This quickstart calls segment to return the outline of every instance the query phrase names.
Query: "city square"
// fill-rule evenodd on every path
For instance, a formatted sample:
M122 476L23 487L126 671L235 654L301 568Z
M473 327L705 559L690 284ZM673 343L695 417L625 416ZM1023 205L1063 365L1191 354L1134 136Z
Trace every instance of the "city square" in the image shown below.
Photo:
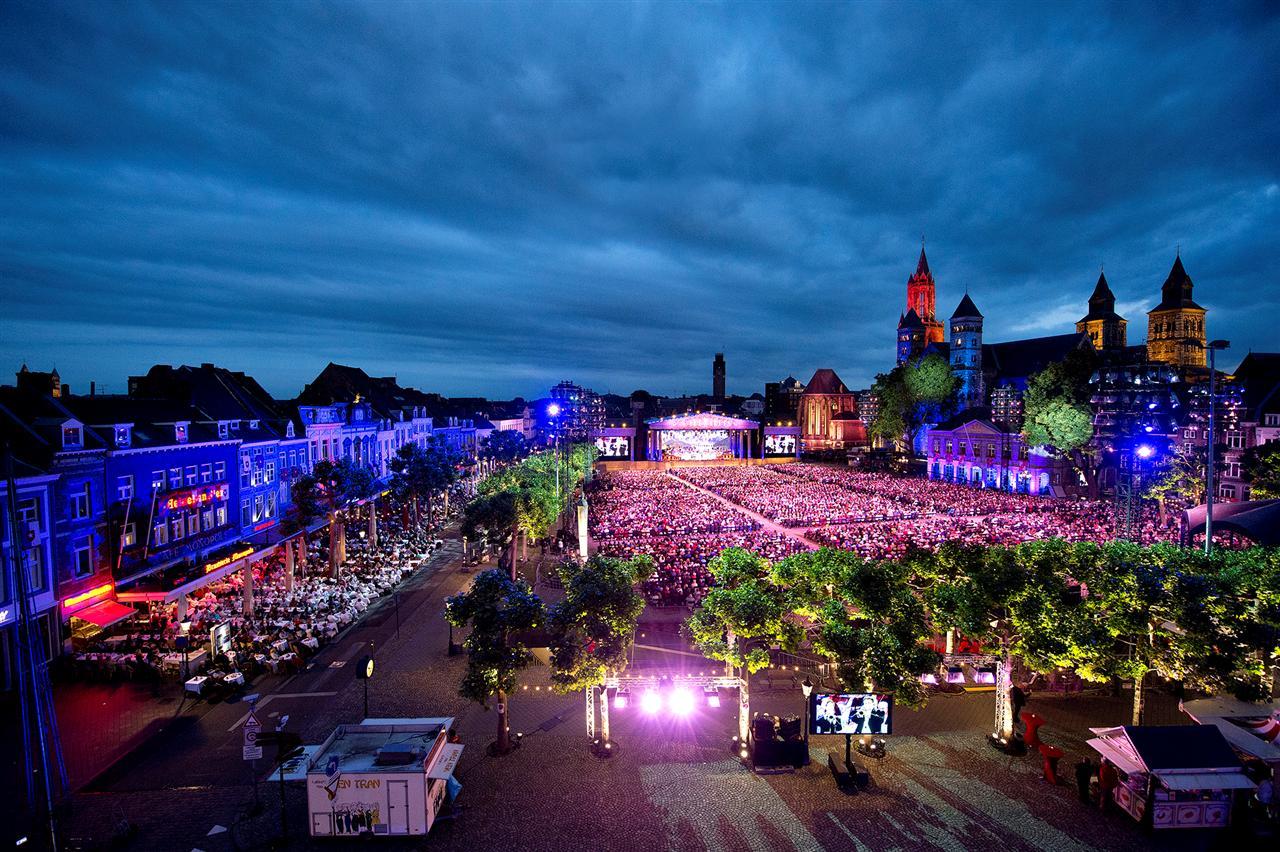
M1280 835L1280 356L1280 288L1271 269L1280 212L1280 14L1266 2L1028 6L975 2L287 2L11 1L1 9L0 486L0 786L10 804L0 844L22 850L667 850L671 852L1269 849Z

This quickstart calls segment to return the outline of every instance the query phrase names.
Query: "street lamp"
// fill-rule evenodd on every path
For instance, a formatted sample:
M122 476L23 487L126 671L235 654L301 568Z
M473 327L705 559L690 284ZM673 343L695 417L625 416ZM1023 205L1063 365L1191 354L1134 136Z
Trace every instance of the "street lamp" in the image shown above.
M1215 385L1216 374L1215 363L1216 351L1228 349L1230 345L1227 340L1215 340L1205 344L1194 338L1185 338L1184 343L1208 350L1210 375L1209 380L1209 411L1206 462L1206 506L1204 551L1206 555L1211 552L1212 542L1212 516L1214 500L1214 479L1215 456L1214 433L1216 400Z
M809 749L809 717L810 697L813 691L814 685L809 677L807 676L801 685L801 689L804 697L804 717L803 740L805 748L804 761L806 765L810 762Z
M558 450L559 432L559 416L561 413L561 409L559 405L554 402L548 405L547 413L553 422L553 429L554 451L556 464L555 471L556 495L558 502L560 497L560 459Z

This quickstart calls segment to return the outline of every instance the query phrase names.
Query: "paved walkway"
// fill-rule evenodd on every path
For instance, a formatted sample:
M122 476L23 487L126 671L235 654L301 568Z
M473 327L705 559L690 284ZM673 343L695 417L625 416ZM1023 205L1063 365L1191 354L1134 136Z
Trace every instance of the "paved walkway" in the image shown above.
M667 471L668 476L687 487L710 496L725 505L747 516L759 524L763 529L780 534L796 541L809 550L818 550L818 545L806 538L804 529L783 526L717 493L688 481Z

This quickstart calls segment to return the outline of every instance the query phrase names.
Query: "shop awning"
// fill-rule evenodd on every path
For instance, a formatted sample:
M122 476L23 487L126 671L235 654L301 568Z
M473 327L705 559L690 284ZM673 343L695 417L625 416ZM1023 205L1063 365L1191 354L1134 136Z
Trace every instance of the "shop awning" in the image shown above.
M1246 789L1251 790L1256 788L1256 784L1241 773L1156 773L1156 776L1162 784L1170 790L1179 791Z
M96 604L74 613L71 617L88 621L104 629L138 615L137 611L132 607L108 600Z
M1119 748L1112 742L1103 738L1094 738L1086 741L1086 745L1093 748L1122 771L1128 775L1145 773L1145 768L1124 751Z

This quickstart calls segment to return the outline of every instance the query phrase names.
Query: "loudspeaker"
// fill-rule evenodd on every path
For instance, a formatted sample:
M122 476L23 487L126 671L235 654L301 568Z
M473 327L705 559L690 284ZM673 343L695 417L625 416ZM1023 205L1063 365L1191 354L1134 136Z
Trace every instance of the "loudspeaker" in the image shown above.
M785 740L799 740L802 736L802 722L799 718L793 717L781 720L779 725L778 735Z

